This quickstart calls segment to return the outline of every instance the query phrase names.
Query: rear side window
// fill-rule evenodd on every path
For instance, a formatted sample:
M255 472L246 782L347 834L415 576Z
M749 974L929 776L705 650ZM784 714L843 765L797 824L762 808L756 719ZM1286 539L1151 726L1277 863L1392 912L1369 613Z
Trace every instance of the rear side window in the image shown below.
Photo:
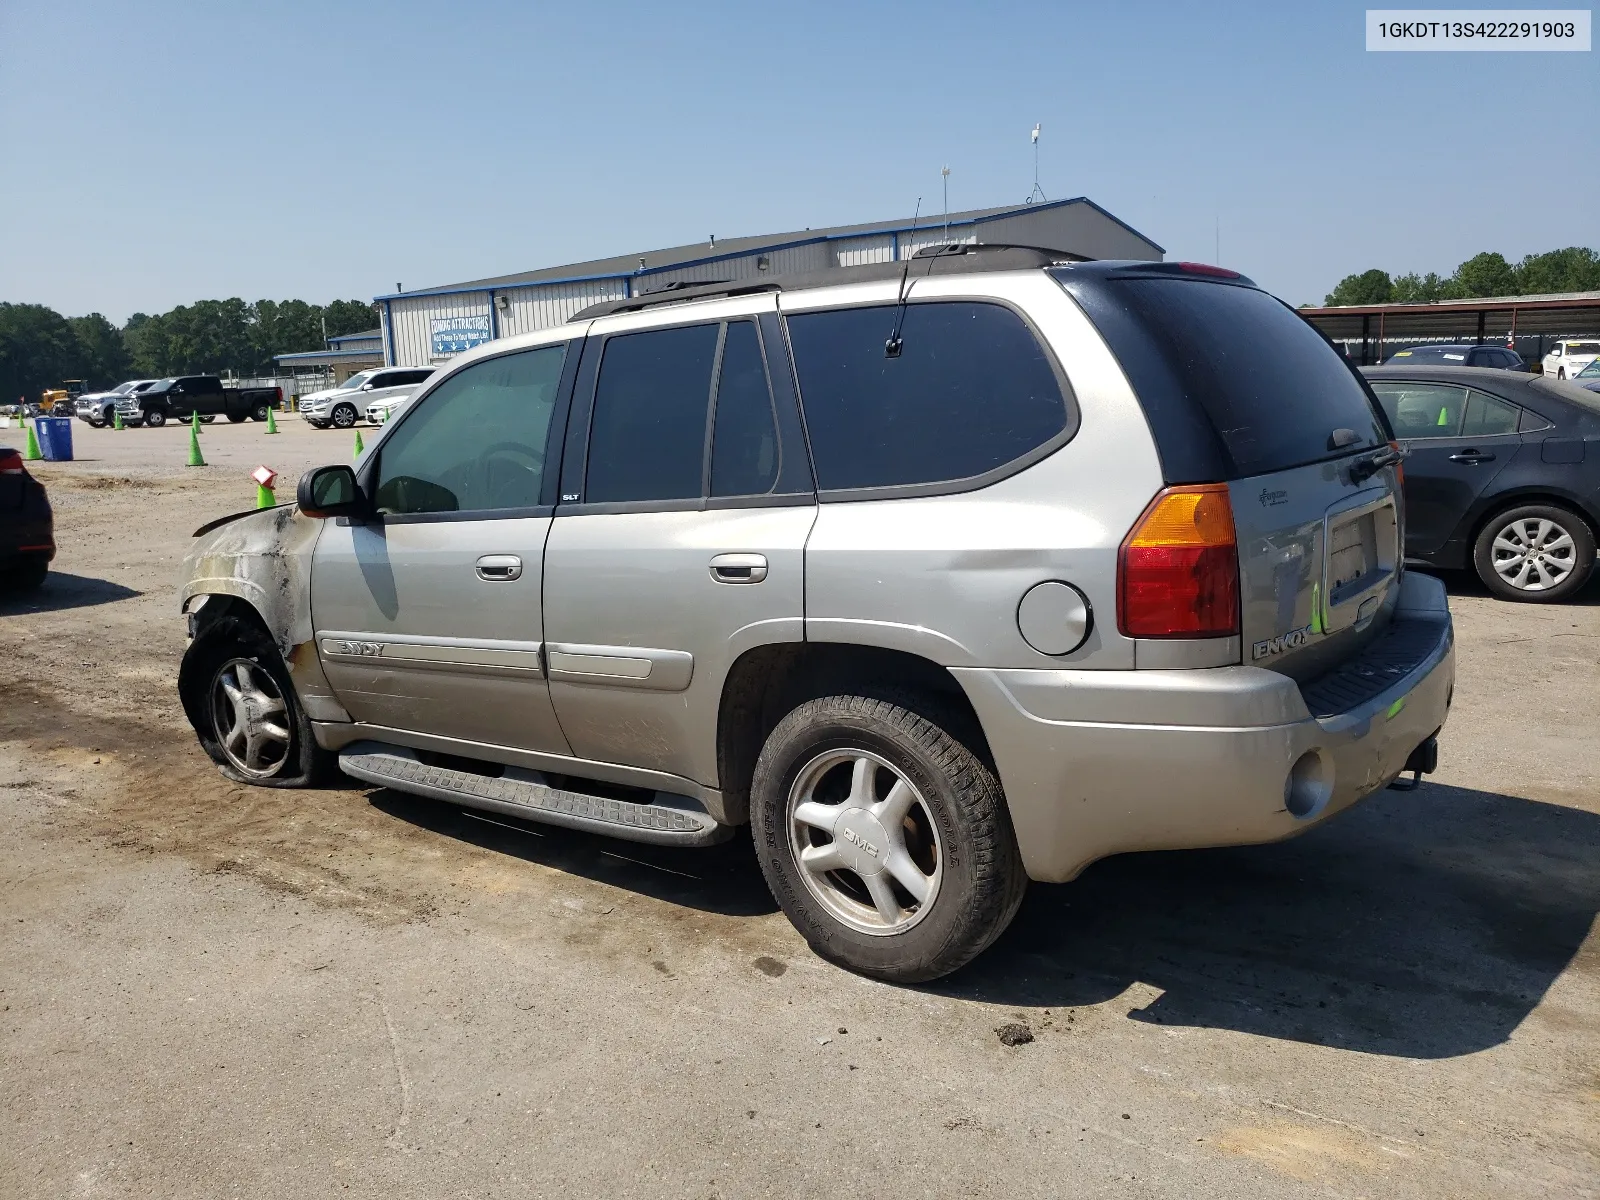
M1467 403L1467 390L1458 386L1424 383L1374 381L1373 388L1388 415L1396 437L1403 440L1456 436L1460 432Z
M1318 332L1292 310L1267 293L1251 287L1171 277L1088 277L1081 283L1066 269L1056 274L1106 338L1149 416L1168 482L1204 482L1206 474L1221 471L1226 479L1245 478L1349 454L1384 443L1386 437L1379 417L1355 373ZM1343 428L1357 437L1335 450L1332 436Z
M897 308L891 305L797 314L788 317L791 344L819 487L827 491L947 483L968 480L1007 465L1051 442L1067 430L1070 413L1060 378L1032 330L1016 313L1001 305L978 302L935 302L908 304L900 330L901 354L890 358L884 344L895 328Z
M719 325L707 324L612 336L605 344L594 398L584 500L590 503L605 503L697 499L701 496L706 426Z
M1513 406L1479 392L1472 391L1469 395L1463 428L1463 436L1485 436L1516 433L1518 428L1519 410Z

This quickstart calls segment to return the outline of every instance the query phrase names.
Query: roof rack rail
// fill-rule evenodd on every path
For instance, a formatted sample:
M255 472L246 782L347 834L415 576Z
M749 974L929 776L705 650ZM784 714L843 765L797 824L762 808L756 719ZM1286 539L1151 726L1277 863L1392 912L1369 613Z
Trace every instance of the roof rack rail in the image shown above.
M917 249L911 256L913 261L917 260L985 252L1008 251L1031 251L1049 257L1052 263L1094 261L1088 256L1028 244L1001 242L984 242L964 243L952 242L925 245Z
M695 282L675 281L660 288L627 299L601 302L587 307L572 315L568 321L586 320L608 315L632 312L665 304L682 303L694 300L731 297L752 294L781 291L783 286L775 280L746 281Z
M1083 255L1031 245L986 242L982 243L940 243L921 247L907 259L845 267L834 267L746 280L702 282L675 281L630 298L593 304L573 314L568 321L580 321L693 301L841 285L901 277L913 262L926 264L916 279L935 273L1033 269L1062 264L1094 261ZM1000 262L985 262L990 257L1006 259Z

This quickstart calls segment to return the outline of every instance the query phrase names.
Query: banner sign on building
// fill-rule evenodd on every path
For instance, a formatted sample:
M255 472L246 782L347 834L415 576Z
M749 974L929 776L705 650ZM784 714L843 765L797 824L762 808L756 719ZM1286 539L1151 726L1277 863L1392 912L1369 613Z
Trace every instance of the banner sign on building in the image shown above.
M489 314L435 318L431 322L432 344L432 356L437 357L452 355L465 351L489 341L491 337Z

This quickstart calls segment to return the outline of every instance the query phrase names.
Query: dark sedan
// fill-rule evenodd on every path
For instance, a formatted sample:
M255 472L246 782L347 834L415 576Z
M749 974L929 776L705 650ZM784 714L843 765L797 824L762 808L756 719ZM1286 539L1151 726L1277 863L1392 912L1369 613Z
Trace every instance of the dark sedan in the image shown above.
M52 511L42 484L28 473L22 455L15 449L0 445L0 591L10 588L32 590L43 584L55 552Z
M1363 368L1408 456L1405 460L1406 557L1441 568L1473 568L1491 592L1507 599L1550 602L1564 600L1582 588L1596 564L1595 530L1600 526L1600 397L1571 383L1493 369L1387 366Z
M1475 344L1427 344L1409 347L1395 352L1382 365L1415 367L1436 366L1474 366L1528 373L1530 366L1515 350Z

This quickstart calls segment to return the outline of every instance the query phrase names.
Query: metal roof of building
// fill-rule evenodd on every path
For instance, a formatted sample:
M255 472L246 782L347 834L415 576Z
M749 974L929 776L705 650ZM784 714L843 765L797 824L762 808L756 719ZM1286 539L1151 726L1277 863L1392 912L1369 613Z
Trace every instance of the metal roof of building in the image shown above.
M1520 334L1578 334L1600 331L1600 291L1477 298L1431 302L1301 308L1300 313L1329 337L1350 339L1381 335L1386 338L1425 337L1474 337L1485 330L1501 333L1513 328Z
M1166 250L1088 198L1083 197L964 211L933 217L879 221L749 237L731 238L616 256L602 259L378 296L377 301L455 292L630 275L639 271L641 258L650 270L739 256L796 244L916 231L927 232L945 227L968 226L996 219L1076 205L1086 206L1149 244L1158 255Z

